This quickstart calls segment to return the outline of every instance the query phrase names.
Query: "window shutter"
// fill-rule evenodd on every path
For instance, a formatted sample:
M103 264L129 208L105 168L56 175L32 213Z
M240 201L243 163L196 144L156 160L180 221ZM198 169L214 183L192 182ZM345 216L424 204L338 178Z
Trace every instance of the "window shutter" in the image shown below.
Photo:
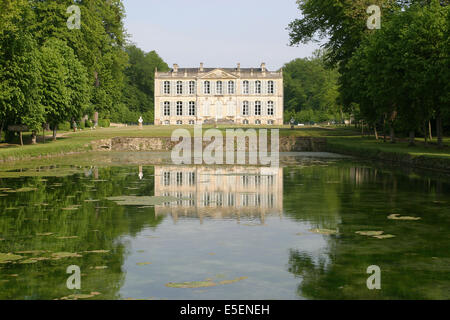
M273 88L274 92L273 94L277 94L277 81L273 81L274 85L273 84L274 90Z
M277 114L277 110L276 112L277 106L276 101L274 101L273 104L273 115L276 116Z
M244 81L241 81L240 83L241 89L241 93L243 96L244 92Z
M170 115L172 116L176 116L176 102L170 102Z
M176 82L172 81L170 81L170 92L172 96L175 96L176 94Z

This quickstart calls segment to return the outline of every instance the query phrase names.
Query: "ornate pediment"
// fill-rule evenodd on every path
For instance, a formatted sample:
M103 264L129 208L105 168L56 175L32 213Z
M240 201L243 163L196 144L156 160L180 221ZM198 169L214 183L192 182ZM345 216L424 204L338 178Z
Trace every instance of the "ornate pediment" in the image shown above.
M211 71L200 77L202 79L237 79L238 77L219 68L218 68Z

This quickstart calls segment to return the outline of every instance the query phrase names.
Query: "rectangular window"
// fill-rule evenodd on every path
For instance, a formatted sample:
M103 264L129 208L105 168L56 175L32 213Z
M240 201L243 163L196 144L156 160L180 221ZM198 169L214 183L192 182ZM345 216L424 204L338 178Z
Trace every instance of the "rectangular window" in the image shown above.
M267 115L269 116L273 116L274 114L274 103L273 101L269 101L268 104Z
M268 94L274 94L274 81L268 81Z
M183 85L182 81L177 81L176 86L177 91L177 95L182 95L183 93Z
M261 103L260 101L256 101L255 104L255 115L257 116L261 116Z
M243 80L243 94L249 94L249 81L245 80L244 82Z
M165 81L164 84L164 94L170 94L170 83L169 81Z
M216 84L216 94L218 95L222 95L223 93L223 85L222 81L217 81Z
M195 95L195 90L196 84L195 86L195 81L190 81L189 84L189 94L193 95L194 93Z
M261 94L261 80L260 82L259 80L255 82L255 94Z
M228 94L234 94L235 92L235 88L234 81L229 81L228 84Z
M189 104L189 116L194 116L196 115L195 108L196 110L195 106L195 102L194 101L190 101Z
M182 116L183 114L183 102L179 101L178 100L176 109L177 115L178 116Z
M248 101L244 101L243 104L242 114L245 116L248 116L249 114L249 103Z
M204 94L210 94L211 92L211 85L209 81L205 81L204 84Z
M166 102L168 101L164 102L164 116L170 116L170 102Z

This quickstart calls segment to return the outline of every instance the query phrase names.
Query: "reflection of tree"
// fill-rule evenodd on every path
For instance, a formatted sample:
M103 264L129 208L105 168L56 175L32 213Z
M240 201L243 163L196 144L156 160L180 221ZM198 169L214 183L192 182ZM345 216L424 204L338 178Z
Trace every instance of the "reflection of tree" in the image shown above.
M299 296L314 299L448 299L449 267L448 217L450 210L433 202L447 197L450 185L445 178L433 179L429 177L383 168L356 167L352 164L345 164L316 171L313 167L299 169L285 186L284 204L286 215L300 221L308 222L320 228L337 228L339 235L322 236L327 242L327 246L318 253L312 254L301 248L292 248L289 254L288 271L301 279L297 292ZM382 273L382 290L368 290L366 286L367 274L367 267L374 264L380 266ZM381 230L388 234L397 235L392 239L380 240L355 234L359 230ZM389 212L422 217L419 222L403 223L387 219ZM301 191L289 186L296 184L303 184ZM314 205L318 198L317 193L325 198ZM339 183L326 184L332 180L338 179ZM297 200L297 211L293 199Z
M100 299L117 299L119 290L123 283L124 275L121 269L125 258L126 251L123 245L117 239L122 235L135 235L145 227L156 227L163 221L162 217L156 218L152 207L144 210L122 207L103 199L110 196L122 195L140 179L134 174L129 175L128 171L133 172L135 168L123 170L119 168L100 168L98 172L98 180L94 176L86 177L83 173L72 176L39 178L31 177L0 180L0 187L7 187L16 190L25 187L37 188L30 192L9 193L7 197L0 197L0 238L5 240L0 242L0 252L6 253L11 252L41 250L49 252L22 255L28 257L51 257L51 253L64 252L79 253L83 257L40 261L36 263L26 264L17 263L0 265L0 299L52 299L70 295L74 292L66 288L66 268L72 264L80 266L82 274L82 293L101 292ZM139 190L130 190L130 192L148 195L153 193L153 180L139 184ZM152 176L153 169L145 168L146 176ZM87 253L94 250L107 250L107 253ZM11 278L11 274L19 276Z

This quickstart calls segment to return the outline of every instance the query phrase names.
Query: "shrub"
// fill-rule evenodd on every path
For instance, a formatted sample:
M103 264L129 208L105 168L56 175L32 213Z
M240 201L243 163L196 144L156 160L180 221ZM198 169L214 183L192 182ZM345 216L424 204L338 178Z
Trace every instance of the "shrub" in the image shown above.
M101 127L106 128L110 127L110 120L108 119L101 119L98 121L98 125Z
M63 131L70 131L71 129L71 123L67 121L65 122L61 122L63 123L58 124L58 130Z

